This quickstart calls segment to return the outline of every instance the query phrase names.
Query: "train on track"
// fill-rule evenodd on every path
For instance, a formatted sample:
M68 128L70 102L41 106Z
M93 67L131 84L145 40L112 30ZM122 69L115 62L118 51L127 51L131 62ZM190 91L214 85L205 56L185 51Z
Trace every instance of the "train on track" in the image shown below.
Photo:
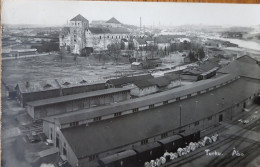
M121 166L128 167L138 167L143 166L144 163L151 160L151 159L155 159L163 155L166 151L169 152L176 152L178 148L185 147L188 143L193 142L197 142L200 138L200 131L197 131L190 134L183 136L185 135L179 134L175 135L159 140L156 142L145 145L135 148L123 151L118 153L98 160L100 167L123 167Z

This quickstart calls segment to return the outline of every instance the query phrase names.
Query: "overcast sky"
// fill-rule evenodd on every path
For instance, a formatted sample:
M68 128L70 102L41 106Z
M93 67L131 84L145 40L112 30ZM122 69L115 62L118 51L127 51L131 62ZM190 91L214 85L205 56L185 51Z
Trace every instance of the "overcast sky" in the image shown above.
M64 25L70 19L78 14L82 15L90 21L97 20L107 20L114 16L116 18L121 22L126 24L139 25L141 16L143 25L179 25L188 24L223 25L230 25L243 26L260 25L260 5L238 4L211 4L189 3L160 3L150 2L146 3L142 2L98 2L88 1L90 2L82 1L55 1L47 0L43 1L39 0L35 1L23 0L3 0L2 5L2 22L5 24L30 24L53 25Z

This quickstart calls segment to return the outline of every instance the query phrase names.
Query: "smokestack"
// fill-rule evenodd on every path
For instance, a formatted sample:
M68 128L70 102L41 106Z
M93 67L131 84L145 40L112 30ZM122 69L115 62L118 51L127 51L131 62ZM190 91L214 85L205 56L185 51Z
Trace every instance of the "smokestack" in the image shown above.
M142 24L141 21L141 16L140 18L140 33L141 31Z

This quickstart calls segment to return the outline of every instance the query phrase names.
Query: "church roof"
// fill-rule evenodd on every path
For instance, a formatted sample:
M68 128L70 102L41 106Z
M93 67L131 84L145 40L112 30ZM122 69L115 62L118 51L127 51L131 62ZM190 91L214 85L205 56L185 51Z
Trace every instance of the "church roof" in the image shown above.
M114 27L89 27L88 29L92 32L90 33L97 34L129 34L130 32L129 33L128 29L121 27L116 27L118 28Z
M70 21L78 21L87 22L88 20L81 15L79 13L78 15L71 19Z
M108 23L121 24L118 20L113 17L107 21L105 22Z

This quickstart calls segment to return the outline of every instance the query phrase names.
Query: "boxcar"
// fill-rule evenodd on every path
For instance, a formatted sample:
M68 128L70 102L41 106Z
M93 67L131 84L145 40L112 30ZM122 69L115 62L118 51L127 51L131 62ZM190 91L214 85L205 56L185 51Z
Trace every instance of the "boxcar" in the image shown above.
M151 143L144 145L141 146L133 149L137 152L138 159L138 163L143 165L144 163L144 162L152 160L150 159L155 159L163 155L163 149L162 145L156 142L152 143Z
M128 150L115 154L111 155L104 158L102 158L97 162L99 163L101 167L132 167L137 166L137 153L133 150Z
M162 144L163 145L164 153L167 149L168 152L175 152L179 147L183 147L184 145L184 140L182 136L180 135L175 135L159 140L158 142Z

